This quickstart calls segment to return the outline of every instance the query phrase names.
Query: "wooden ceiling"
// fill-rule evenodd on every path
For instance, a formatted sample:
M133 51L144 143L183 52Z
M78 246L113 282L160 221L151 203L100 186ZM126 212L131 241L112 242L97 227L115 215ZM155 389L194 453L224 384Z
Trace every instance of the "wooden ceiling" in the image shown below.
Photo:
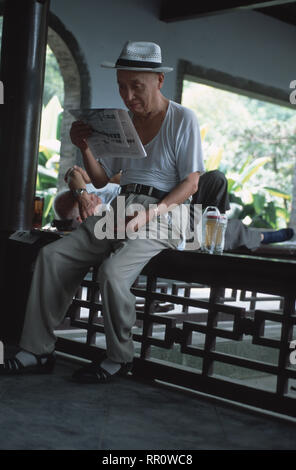
M185 0L177 2L170 0L162 0L161 4L160 19L166 22L172 22L218 14L234 11L249 10L254 10L273 17L285 22L296 26L296 0L261 0L222 0L218 2L195 0Z

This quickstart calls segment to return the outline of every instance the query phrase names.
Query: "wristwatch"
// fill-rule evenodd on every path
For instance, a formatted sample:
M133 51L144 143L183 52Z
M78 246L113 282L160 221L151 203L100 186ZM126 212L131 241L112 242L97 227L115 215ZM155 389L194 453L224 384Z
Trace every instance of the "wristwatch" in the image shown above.
M77 189L73 189L71 190L72 194L76 200L83 192L87 192L86 188L79 188Z

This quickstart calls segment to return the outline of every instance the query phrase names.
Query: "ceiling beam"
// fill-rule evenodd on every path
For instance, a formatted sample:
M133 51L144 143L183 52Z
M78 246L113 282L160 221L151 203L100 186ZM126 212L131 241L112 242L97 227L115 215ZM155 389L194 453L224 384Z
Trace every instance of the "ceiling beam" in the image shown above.
M160 15L160 20L167 22L181 21L182 20L201 17L245 9L261 9L267 7L272 7L292 3L296 3L295 0L224 0L218 3L218 2L207 2L195 0L185 0L177 2L173 2L170 0L163 0Z
M296 3L293 8L289 8L289 5L286 5L277 7L260 9L256 10L257 11L264 14L272 17L289 24L292 25L296 26Z

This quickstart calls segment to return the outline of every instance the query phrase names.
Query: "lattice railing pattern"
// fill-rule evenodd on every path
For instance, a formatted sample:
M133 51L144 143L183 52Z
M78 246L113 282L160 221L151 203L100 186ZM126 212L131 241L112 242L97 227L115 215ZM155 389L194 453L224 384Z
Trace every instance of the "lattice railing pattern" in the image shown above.
M236 300L238 291L233 289L229 295L224 295L224 290L219 287L211 287L196 283L184 283L161 279L149 275L146 282L137 280L131 290L138 299L142 298L143 309L137 309L137 320L133 337L135 342L140 348L136 354L133 374L169 382L224 398L290 415L296 417L296 394L290 391L289 380L296 379L296 369L289 362L290 349L289 344L292 339L296 321L294 296L277 296L261 297L252 291L251 298L242 293L239 298L253 303L251 310L245 306L228 305ZM58 341L58 350L90 359L94 359L101 350L96 344L97 333L104 334L103 318L101 314L101 304L99 286L96 280L96 269L94 268L79 289L68 312L71 327L86 330L84 343L60 337ZM232 377L215 374L215 364L222 364L273 377L275 386L273 390L258 386L249 386L248 381L242 382ZM247 339L251 344L277 351L277 357L274 363L258 358L252 358L219 350L216 342L227 341L232 344L237 344ZM153 353L153 347L168 351L179 347L179 355L198 358L202 361L200 370L184 369L181 365L158 360ZM276 311L254 309L254 301L279 300L281 307ZM265 336L267 322L279 325L280 335L277 339ZM180 312L157 312L156 306L168 304L182 307ZM198 299L193 297L193 289L207 287L209 295ZM203 344L196 344L192 339L196 333L204 338ZM162 330L161 338L153 333L155 327ZM87 315L81 316L82 309L86 309ZM226 329L224 322L228 319ZM85 291L87 296L82 298Z

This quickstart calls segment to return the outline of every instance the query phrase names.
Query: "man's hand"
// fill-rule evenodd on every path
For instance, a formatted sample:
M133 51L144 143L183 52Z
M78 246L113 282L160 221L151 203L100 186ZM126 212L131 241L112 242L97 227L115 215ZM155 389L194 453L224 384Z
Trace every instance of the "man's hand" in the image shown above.
M105 186L109 182L109 178L101 164L97 161L87 143L87 139L92 135L93 131L91 126L82 121L75 121L72 125L70 131L70 137L73 144L77 146L80 150L82 154L84 166L88 174L91 181L95 187L100 188Z
M88 217L94 215L96 207L103 202L102 201L96 194L88 194L87 192L83 192L78 198L78 203L80 216L82 221L86 219Z
M77 146L80 150L84 151L88 149L88 145L86 141L87 138L91 136L93 131L92 130L91 126L90 126L82 121L76 121L72 123L72 124L70 132L70 137L73 144Z
M91 183L91 181L86 171L82 168L76 165L74 165L74 166L68 169L64 177L65 182L68 183L69 183L69 179L71 176L74 180L77 179L77 176L81 176L85 184L87 184Z
M88 175L86 171L82 168L76 165L74 165L73 170L79 172L83 178L84 182L87 184L91 183L90 177Z

